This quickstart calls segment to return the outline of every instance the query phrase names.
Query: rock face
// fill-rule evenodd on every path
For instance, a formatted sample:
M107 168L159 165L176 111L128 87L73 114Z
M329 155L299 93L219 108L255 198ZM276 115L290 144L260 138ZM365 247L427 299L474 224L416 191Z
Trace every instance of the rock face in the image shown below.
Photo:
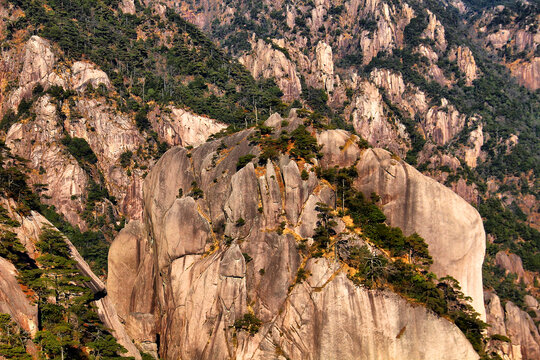
M130 115L118 111L118 105L103 97L87 91L89 87L96 89L103 86L108 90L112 90L112 85L107 75L93 64L85 61L77 61L69 68L61 61L49 42L33 35L23 47L19 74L14 75L18 80L18 86L9 95L6 104L15 110L23 98L29 99L35 86L39 84L46 90L53 85L77 92L77 96L66 102L46 93L32 97L31 112L8 129L5 141L12 153L29 160L28 167L33 170L29 175L30 185L47 185L41 192L43 202L52 206L72 224L87 230L87 222L83 217L89 186L92 180L107 188L108 193L118 199L118 204L104 201L94 210L102 215L111 207L113 213L134 219L142 216L142 182L147 168L155 162L149 154L147 140ZM212 134L221 131L226 126L211 119L193 114L185 110L172 107L153 111L149 117L153 131L157 133L160 141L173 145L199 145ZM86 140L97 159L94 167L80 163L65 147L63 140L67 135ZM126 152L140 155L136 166L121 166L120 156Z
M479 157L481 156L481 149L484 143L483 126L480 124L477 128L472 131L469 136L469 141L470 147L465 150L465 161L469 167L474 168L477 166Z
M319 77L323 84L325 89L330 92L334 90L334 67L332 47L321 40L318 44L315 51L316 55L316 69L319 73Z
M350 359L359 357L365 359L420 359L439 358L443 353L445 359L476 359L478 355L462 342L460 331L453 327L448 327L448 323L419 307L412 306L391 292L382 291L370 291L354 286L342 272L332 278L336 270L324 259L311 259L306 267L313 274L305 284L294 289L285 304L285 308L270 332L273 341L278 343L291 359ZM301 349L296 349L286 342L291 338ZM431 346L422 346L415 342L421 338ZM268 352L255 353L261 358L267 358L262 355L272 356ZM342 336L344 332L351 335Z
M38 309L36 305L31 305L28 296L32 294L31 290L25 289L17 280L17 270L11 263L0 257L0 313L7 313L25 330L34 336L38 329ZM68 246L71 258L82 275L89 279L86 284L92 292L99 295L94 302L97 308L97 312L100 319L107 328L111 330L117 341L127 349L126 356L132 356L137 360L141 359L139 352L125 331L124 325L120 322L115 306L110 300L105 291L105 286L98 276L94 274L89 266L72 243L66 237L62 238ZM5 208L11 218L18 221L21 225L11 229L16 233L18 238L25 247L29 256L34 259L38 256L35 245L38 240L44 227L56 230L50 222L40 214L32 210L28 214L22 215L17 212L18 205L14 200L0 198L0 202Z
M17 123L12 126L6 136L6 145L16 154L30 161L28 166L36 171L30 178L30 182L36 184L47 184L47 189L44 193L51 198L43 199L45 203L54 205L60 213L64 215L68 221L74 224L83 224L79 214L82 210L80 199L86 192L88 176L73 157L65 152L61 144L62 130L57 117L56 108L51 102L50 96L46 95L39 99L35 107L36 118L33 122Z
M107 283L107 291L110 302L115 305L119 319L125 326L135 344L146 352L157 355L157 347L155 343L155 331L156 321L154 317L155 307L153 272L153 262L147 243L144 228L139 221L133 220L123 229L109 250L109 268ZM133 289L137 284L137 291L130 292L130 296L126 296L126 289Z
M357 188L367 194L376 193L381 197L382 208L390 225L400 227L407 235L416 232L424 238L428 244L430 253L434 260L431 270L440 277L451 275L460 282L464 294L473 297L472 305L485 318L483 301L481 266L485 252L485 235L480 215L473 207L450 190L434 180L424 176L405 162L394 159L388 152L378 149L364 151L357 165L359 177L356 183ZM464 229L465 233L460 233L457 229Z
M517 255L512 253L508 254L500 250L495 256L496 264L500 267L506 271L506 273L511 273L516 275L518 281L522 281L528 284L532 284L532 280L530 275L524 271L521 258Z
M529 61L523 61L519 60L509 65L512 74L517 80L520 84L534 91L540 88L540 57L536 57Z
M504 358L529 360L538 359L540 356L540 334L530 315L520 309L510 301L503 307L498 296L490 292L486 292L485 296L486 302L486 306L487 320L492 326L487 329L489 335L500 334L508 337L512 341L509 343L493 339L490 343L490 347Z
M407 153L407 136L404 125L396 119L394 125L386 119L388 115L384 107L382 96L376 86L369 82L364 82L360 87L361 91L355 98L351 104L350 117L352 120L352 124L356 132L374 146L387 148L392 151L403 156Z
M160 139L173 146L196 146L200 145L206 141L210 135L217 133L226 128L226 125L218 122L210 118L196 115L182 109L172 107L163 112L154 111L149 117L153 127L156 131Z
M158 349L161 358L240 359L308 358L313 359L347 359L360 357L368 359L429 359L444 353L447 359L478 359L477 355L463 335L453 324L388 291L371 291L354 285L340 266L326 258L310 259L304 265L297 249L301 236L312 237L317 217L316 202L325 202L333 207L335 198L332 188L317 178L308 165L296 162L285 155L256 168L252 162L237 170L238 159L247 154L257 155L260 150L249 141L254 130L246 130L218 140L205 143L190 151L177 147L168 151L147 176L144 187L144 215L142 222L131 221L114 242L110 250L108 292L128 333L138 345L147 349ZM482 283L476 284L474 276L454 270L458 267L480 269L483 253L483 230L476 216L451 190L441 190L419 174L416 182L409 185L413 192L418 189L440 196L471 216L459 223L444 240L464 245L461 259L439 260L437 267L465 281L466 294L475 296ZM356 143L357 137L341 130L318 133L318 141L325 151L320 163L324 167L357 165L361 173L370 174L370 154L388 154L382 150L361 152ZM421 207L427 204L406 199L409 206L408 230L423 232L420 220L427 221ZM249 312L262 321L261 328L252 335L234 327ZM433 226L426 233L431 246L437 250L437 231L449 230ZM304 283L294 281L301 266L309 275ZM452 217L452 211L439 206L430 210L443 212L440 217ZM268 124L281 124L280 117L275 115L268 120ZM472 231L457 234L455 228L467 227ZM288 119L292 127L300 120L293 116ZM300 176L303 169L308 169L308 177ZM347 232L344 226L338 227L338 232ZM475 301L482 301L482 293ZM435 250L434 256L443 256Z
M134 0L122 0L121 5L120 3L120 8L122 11L123 12L127 14L135 14L135 7Z
M435 41L438 48L444 50L446 47L445 30L443 26L437 18L431 11L427 10L428 16L428 24L422 35L425 38L430 39Z
M465 80L468 87L472 85L472 81L476 79L478 70L476 64L474 57L472 53L468 47L459 46L449 57L449 61L456 61L459 69L465 76Z
M72 69L72 84L74 89L78 91L82 91L86 89L90 85L94 88L98 88L99 85L103 85L107 88L111 87L110 81L107 75L103 71L96 69L94 65L86 62L78 61L73 64Z
M23 291L17 279L18 272L12 264L0 256L0 313L8 313L18 325L33 336L37 333L38 327L37 306L30 304L27 296Z
M275 78L277 83L283 94L283 101L290 101L299 98L302 90L300 80L296 70L296 65L291 61L289 53L284 52L279 48L284 49L284 42L276 41L278 49L272 46L261 39L252 45L252 52L239 58L239 62L245 66L250 71L254 78Z

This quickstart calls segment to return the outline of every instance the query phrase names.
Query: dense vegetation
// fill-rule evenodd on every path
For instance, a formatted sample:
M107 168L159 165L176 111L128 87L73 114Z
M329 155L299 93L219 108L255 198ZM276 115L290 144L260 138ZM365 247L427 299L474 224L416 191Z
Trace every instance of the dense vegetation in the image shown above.
M504 208L499 200L491 198L479 205L478 209L481 215L486 218L484 224L486 232L494 236L494 244L488 250L488 254L491 250L491 255L494 255L494 251L501 249L508 249L522 258L524 267L533 271L540 272L540 232L528 226L524 223L523 212L521 218L510 210Z
M38 331L34 339L12 322L8 315L0 313L0 356L10 359L32 359L26 352L26 341L33 341L39 350L38 359L119 359L118 354L125 351L99 320L92 303L99 295L92 292L87 286L88 278L82 276L71 256L70 251L61 233L49 227L43 227L38 241L35 245L39 255L35 261L30 257L14 232L3 229L0 235L0 256L14 264L19 273L19 281L26 288L30 298L38 307ZM0 214L4 226L15 227L21 224L9 218L5 209L1 208Z
M70 257L70 251L63 239L63 235L52 228L43 228L39 241L35 244L41 255L36 259L37 267L20 271L20 281L31 289L33 293L33 299L38 306L38 319L39 329L34 340L39 345L41 356L49 358L91 358L83 351L83 347L87 348L92 358L121 359L117 354L126 351L114 338L101 323L91 303L96 297L86 285L88 279L81 275L74 262Z
M1 356L7 359L26 360L32 360L32 356L26 352L26 343L30 338L29 334L20 328L11 318L9 314L0 313L0 356Z

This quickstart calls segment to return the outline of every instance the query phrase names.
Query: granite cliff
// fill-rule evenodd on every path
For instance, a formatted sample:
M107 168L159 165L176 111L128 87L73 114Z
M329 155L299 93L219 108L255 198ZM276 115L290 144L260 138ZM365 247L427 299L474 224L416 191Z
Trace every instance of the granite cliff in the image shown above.
M265 150L254 144L255 130L247 130L191 149L173 148L164 155L148 175L144 188L144 217L131 221L112 244L109 254L108 293L129 333L138 345L146 349L159 349L160 356L166 358L292 358L328 359L367 358L433 358L445 353L445 358L474 359L478 357L460 330L449 321L383 287L374 289L353 283L349 268L335 249L322 256L298 250L315 242L320 202L335 207L336 187L317 177L313 165L284 154L273 160L258 161ZM317 133L318 145L322 147L322 157L314 162L326 169L353 166L360 174L354 184L355 190L369 194L379 189L382 208L391 225L402 227L407 235L417 232L425 238L433 257L433 269L440 278L450 275L459 280L465 294L472 297L475 310L484 315L482 284L479 270L484 254L484 232L479 214L457 195L380 149L359 149L356 137L344 131L332 130ZM366 241L353 228L339 219L332 240L344 249ZM247 313L259 321L256 332L240 325ZM286 128L292 134L301 121L293 113ZM279 130L282 119L276 114L267 121ZM444 224L432 218L432 214L455 221ZM238 162L247 157L254 160L241 167ZM421 195L437 192L434 197ZM452 202L454 207L440 206Z
M7 313L25 337L23 349L34 356L62 356L43 344L43 331L60 328L44 323L42 306L86 294L85 307L98 313L89 321L124 347L135 358L331 359L336 358L471 358L536 359L540 351L538 289L540 266L538 183L538 93L530 90L538 88L538 10L534 3L507 1L502 5L473 0L444 2L367 0L217 1L108 1L0 0L0 201L6 212L0 209L0 313ZM55 239L70 249L65 255L88 281L80 293L62 297L36 295L41 288L27 279L28 270L45 271L41 238L49 227L66 235ZM73 358L96 355L94 332L69 349ZM77 330L82 322L66 315L65 323ZM113 357L122 351L109 336ZM491 324L485 332L481 319Z

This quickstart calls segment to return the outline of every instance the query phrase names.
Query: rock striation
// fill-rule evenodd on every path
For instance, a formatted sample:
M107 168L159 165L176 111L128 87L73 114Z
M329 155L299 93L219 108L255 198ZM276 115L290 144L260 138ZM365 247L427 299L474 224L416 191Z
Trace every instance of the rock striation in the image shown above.
M291 101L300 97L302 89L300 79L296 69L296 65L291 61L289 53L285 48L284 41L275 40L270 44L261 39L252 44L252 51L240 57L239 62L245 66L250 71L254 78L275 78L277 84L283 93L283 101Z
M339 264L324 258L311 258L304 265L297 248L303 236L309 241L317 220L316 202L324 202L333 207L336 200L332 187L318 179L307 164L295 161L286 154L258 166L251 162L238 170L237 161L246 154L258 155L261 150L249 140L255 130L249 129L187 150L176 146L164 154L146 178L144 186L144 215L141 221L133 220L120 233L109 251L108 292L128 333L140 348L157 350L162 358L239 359L272 359L276 358L343 359L355 358L360 354L365 359L432 358L444 353L447 359L478 359L477 355L459 329L449 322L389 291L370 290L354 285ZM407 232L425 233L436 260L438 273L451 274L463 281L466 294L476 296L474 306L483 314L481 273L469 274L461 268L480 269L483 256L483 229L477 213L454 193L419 174L404 185L409 191L383 195L385 201L392 197L408 207ZM356 185L362 191L371 191L365 184L370 175L384 171L373 155L390 158L390 154L382 150L360 150L356 144L358 138L342 130L329 130L316 135L324 152L319 165L326 167L355 165L362 175ZM443 197L467 215L460 222L452 210L439 204L429 205L428 196L424 199L422 192ZM237 328L238 321L251 313L261 320L260 328L251 335ZM448 225L422 227L428 211L440 211L440 216L455 221ZM436 235L446 230L452 233L442 240L452 242L456 254L447 260L441 258L448 247ZM399 208L386 203L385 211L393 225L397 225ZM301 267L309 274L305 282L294 281ZM299 122L292 111L287 130L292 131ZM267 122L279 127L281 117L274 115ZM389 186L400 187L382 178L373 178ZM347 232L344 226L337 226L338 232ZM301 176L302 170L307 170L308 176Z
M5 259L0 257L0 313L8 313L16 323L23 329L33 336L35 335L38 329L38 325L37 306L31 305L26 294L23 291L17 279L18 272L14 266L10 262Z
M509 301L503 306L498 296L490 291L485 293L486 304L487 322L492 325L487 330L489 335L502 335L509 338L511 342L500 341L496 338L491 340L490 347L503 358L530 360L537 359L540 355L540 337L539 330L528 313L522 310L513 303Z

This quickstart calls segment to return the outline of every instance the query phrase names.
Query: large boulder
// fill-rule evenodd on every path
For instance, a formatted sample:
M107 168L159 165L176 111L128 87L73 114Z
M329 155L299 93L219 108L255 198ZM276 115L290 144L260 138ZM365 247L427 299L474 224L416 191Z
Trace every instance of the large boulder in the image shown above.
M414 168L382 149L370 149L363 152L356 166L359 174L354 187L368 195L374 192L380 196L380 204L389 224L401 228L406 235L417 233L424 238L429 247L429 251L433 258L431 269L437 276L442 277L449 275L458 280L465 295L472 297L472 304L476 311L485 319L482 279L482 264L485 253L485 234L481 217L475 208L449 189L436 181L423 175Z

